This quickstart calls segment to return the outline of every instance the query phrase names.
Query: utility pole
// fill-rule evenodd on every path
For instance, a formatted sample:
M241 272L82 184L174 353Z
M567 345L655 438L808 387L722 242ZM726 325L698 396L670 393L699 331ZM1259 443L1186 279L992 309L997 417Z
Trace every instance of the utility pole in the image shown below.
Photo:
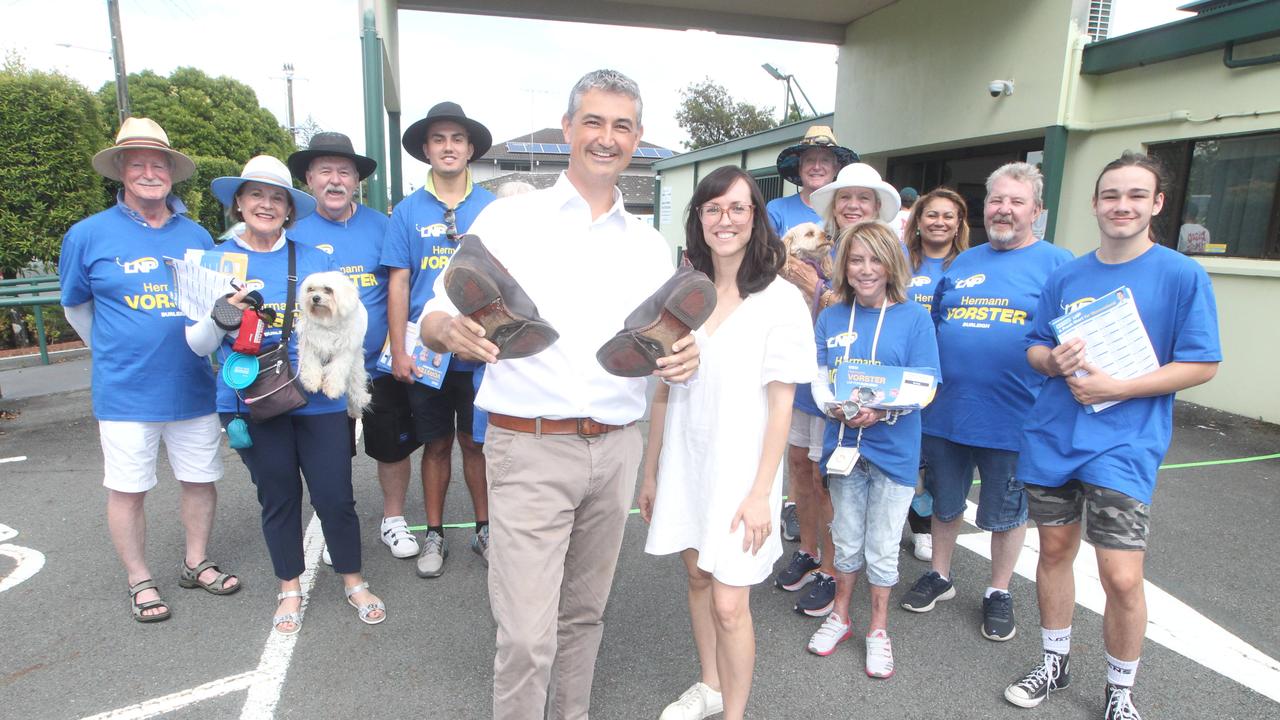
M118 0L107 0L112 46L112 56L114 63L116 86L116 97L118 109L118 119L121 124L131 115L127 82L127 75L125 67L124 49L119 12Z
M283 68L285 75L287 90L287 126L296 143L297 139L297 129L294 117L293 87L294 67L291 63L284 63Z

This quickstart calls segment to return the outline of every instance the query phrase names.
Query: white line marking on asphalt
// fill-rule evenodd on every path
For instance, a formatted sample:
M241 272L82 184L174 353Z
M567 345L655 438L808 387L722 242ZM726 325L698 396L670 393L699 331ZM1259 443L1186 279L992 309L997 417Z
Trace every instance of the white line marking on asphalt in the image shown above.
M234 692L246 689L257 680L260 673L255 670L213 681L199 686L145 701L135 705L110 711L82 719L85 720L141 720L169 713L198 702L219 697Z
M15 457L0 458L0 464L25 461L29 458L26 456L13 456Z
M20 584L36 574L44 567L46 560L45 555L41 552L30 548L5 543L0 545L0 554L13 559L16 563L16 567L8 574L0 578L0 592L6 591ZM8 540L19 535L16 530L4 524L0 524L0 541Z
M1157 586L1144 580L1148 611L1147 638L1273 700L1280 701L1280 663L1223 628ZM1087 543L1083 543L1074 563L1076 603L1100 615L1104 613L1106 599L1100 582L1096 554ZM1039 555L1039 535L1032 529L1028 529L1023 549L1015 568L1016 573L1034 582ZM990 532L960 534L958 544L990 560ZM976 526L976 504L968 502L964 520Z

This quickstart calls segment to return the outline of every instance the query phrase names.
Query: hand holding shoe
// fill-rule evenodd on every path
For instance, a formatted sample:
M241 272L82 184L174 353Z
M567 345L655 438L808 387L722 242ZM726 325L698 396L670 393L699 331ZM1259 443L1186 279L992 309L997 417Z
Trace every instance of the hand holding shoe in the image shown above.
M670 383L679 384L688 381L693 375L700 363L700 350L691 333L672 344L673 354L657 360L658 369L654 371L654 375Z
M484 337L484 327L465 315L451 315L441 312L435 312L428 315L421 324L421 335L428 347L434 350L446 350L465 360L476 360L488 363L497 363L499 347Z

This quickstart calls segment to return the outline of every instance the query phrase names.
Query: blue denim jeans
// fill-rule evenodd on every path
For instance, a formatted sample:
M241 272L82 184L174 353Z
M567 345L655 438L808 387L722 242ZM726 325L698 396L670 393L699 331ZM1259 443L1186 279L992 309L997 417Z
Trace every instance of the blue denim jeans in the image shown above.
M827 476L834 513L831 529L835 550L835 568L841 573L854 573L865 569L868 583L881 587L891 587L898 582L898 556L903 526L914 494L914 485L902 485L892 480L864 457L859 459L852 472L847 477Z
M922 438L922 454L926 463L925 487L933 497L933 516L941 522L949 522L963 514L976 467L981 480L976 523L979 528L993 532L1004 532L1025 524L1027 517L1027 499L1023 485L1015 476L1018 452L959 444L942 438L925 434Z

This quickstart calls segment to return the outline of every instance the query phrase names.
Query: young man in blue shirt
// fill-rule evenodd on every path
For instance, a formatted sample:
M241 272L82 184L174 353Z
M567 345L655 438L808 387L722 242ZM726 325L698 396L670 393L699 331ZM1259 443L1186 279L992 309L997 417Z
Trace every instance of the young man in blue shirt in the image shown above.
M461 450L463 472L475 513L475 532L470 547L487 562L489 537L485 464L482 446L473 439L474 399L473 372L480 364L453 357L440 390L416 382L418 373L405 345L405 328L408 321L417 322L425 304L434 296L433 285L480 211L495 199L493 194L472 182L468 164L488 151L492 141L489 129L468 117L455 102L441 102L406 130L401 142L408 153L431 167L426 183L394 208L383 247L382 264L390 268L387 313L394 379L406 383L417 436L424 446L421 469L428 529L416 566L420 577L441 576L447 552L443 529L443 507L451 473L451 454L455 436ZM407 475L396 489L402 505L407 488Z
M1082 537L1081 519L1087 517L1087 535L1096 552L1101 583L1107 599L1103 631L1107 668L1104 719L1139 720L1131 692L1147 623L1143 571L1152 497L1158 468L1171 440L1174 393L1212 380L1221 360L1215 297L1206 271L1195 261L1154 242L1149 224L1165 203L1161 166L1145 155L1127 153L1106 166L1096 182L1092 205L1101 234L1099 248L1057 269L1045 285L1034 327L1028 335L1027 360L1047 381L1027 420L1016 474L1026 484L1030 517L1036 521L1040 544L1037 579L1043 650L1042 662L1004 691L1007 701L1022 707L1036 707L1050 692L1070 684L1070 645L1075 589L1073 565ZM1125 286L1130 290L1160 367L1152 372L1128 379L1115 378L1091 362L1090 349L1080 337L1060 344L1048 321ZM1090 406L1110 402L1119 403L1094 412Z

